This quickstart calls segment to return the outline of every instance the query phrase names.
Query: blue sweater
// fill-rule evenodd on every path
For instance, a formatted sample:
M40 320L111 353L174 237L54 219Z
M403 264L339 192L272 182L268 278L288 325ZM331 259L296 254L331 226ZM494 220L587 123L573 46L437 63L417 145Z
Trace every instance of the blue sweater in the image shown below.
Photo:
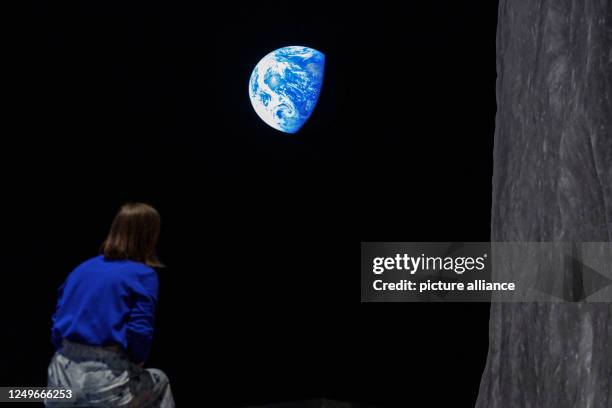
M123 261L109 261L100 255L81 264L71 273L60 288L56 311L52 320L52 343L59 349L63 338L84 344L96 346L120 345L132 361L139 363L146 361L150 351L154 328L154 315L158 294L158 279L154 269L141 263L127 260Z

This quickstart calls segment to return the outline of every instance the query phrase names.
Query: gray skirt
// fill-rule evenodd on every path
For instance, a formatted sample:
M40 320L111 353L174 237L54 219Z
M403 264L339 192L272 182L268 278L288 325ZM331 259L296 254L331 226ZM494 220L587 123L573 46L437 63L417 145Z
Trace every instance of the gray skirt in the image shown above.
M48 386L70 389L76 397L76 401L66 402L45 402L46 407L115 407L170 408L175 407L167 376L160 370L154 369L144 369L132 363L123 352L106 348L84 345L64 340L62 347L53 357L48 369Z

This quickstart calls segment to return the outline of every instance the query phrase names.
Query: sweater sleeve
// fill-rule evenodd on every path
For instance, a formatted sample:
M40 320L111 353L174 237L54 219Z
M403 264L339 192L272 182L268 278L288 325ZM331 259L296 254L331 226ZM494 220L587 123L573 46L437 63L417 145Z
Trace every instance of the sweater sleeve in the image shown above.
M57 292L58 296L55 310L52 317L51 336L51 341L57 350L61 347L62 336L56 325L57 314L62 304L63 292L65 285L65 281L59 288Z
M146 272L139 274L133 288L133 293L134 299L130 313L126 334L128 346L127 352L131 360L136 363L142 363L146 361L150 353L153 336L155 319L155 311L158 293L158 281L156 273L152 268L148 268Z

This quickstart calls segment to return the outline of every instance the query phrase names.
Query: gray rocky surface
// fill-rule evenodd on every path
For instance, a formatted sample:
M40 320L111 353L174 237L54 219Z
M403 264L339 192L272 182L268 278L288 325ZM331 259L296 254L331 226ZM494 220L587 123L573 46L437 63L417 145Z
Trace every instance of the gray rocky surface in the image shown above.
M494 153L492 241L610 241L612 237L612 0L500 0L497 40L497 112ZM489 352L480 387L477 408L525 407L542 408L586 407L593 408L612 408L612 306L607 303L492 303Z

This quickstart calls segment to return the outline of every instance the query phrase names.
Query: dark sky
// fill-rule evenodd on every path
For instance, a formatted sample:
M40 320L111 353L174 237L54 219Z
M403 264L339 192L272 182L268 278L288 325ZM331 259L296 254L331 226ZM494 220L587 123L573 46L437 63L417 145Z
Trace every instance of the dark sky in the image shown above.
M3 298L9 308L0 345L0 385L43 385L52 348L48 340L49 320L55 301L55 290L77 263L95 254L116 209L123 201L144 200L158 207L164 220L159 254L168 267L160 273L161 286L158 327L151 363L168 372L180 407L196 400L207 406L229 407L322 396L388 407L408 406L426 395L432 407L452 395L455 407L472 406L486 355L488 305L359 304L359 241L489 241L492 142L495 110L495 47L496 1L466 2L443 1L401 8L376 2L367 5L333 6L331 1L312 4L306 14L298 3L195 5L181 6L151 2L66 4L36 2L16 35L11 115L18 125L4 143L6 230L12 241L4 257L8 276ZM326 53L326 76L317 108L307 124L295 135L283 134L265 125L251 108L246 87L254 65L271 50L294 43L312 47Z

